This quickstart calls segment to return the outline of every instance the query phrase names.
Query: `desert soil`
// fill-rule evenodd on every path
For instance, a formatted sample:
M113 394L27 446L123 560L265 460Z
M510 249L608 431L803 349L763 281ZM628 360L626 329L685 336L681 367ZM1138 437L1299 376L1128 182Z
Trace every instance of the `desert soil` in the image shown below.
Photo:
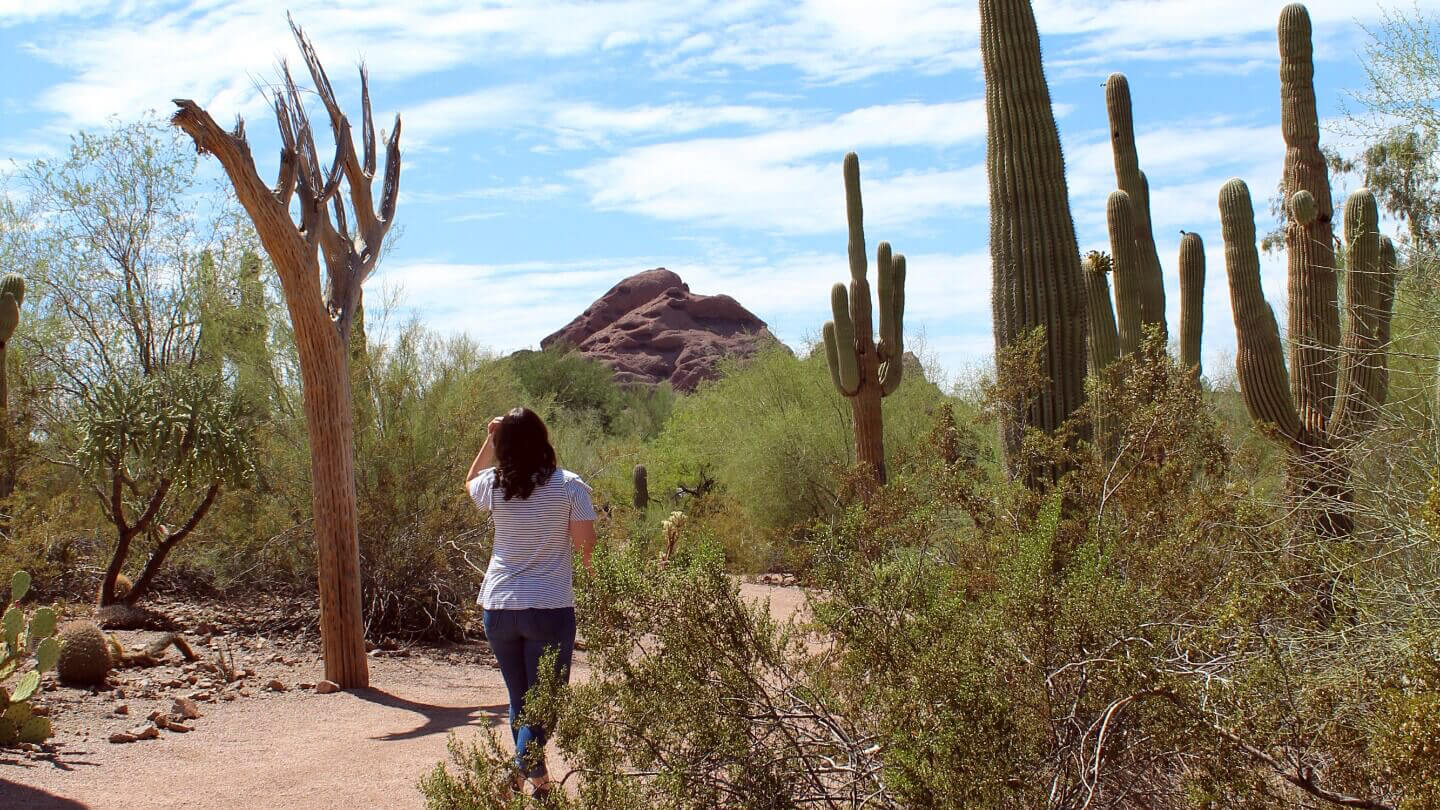
M446 757L446 741L452 731L467 737L485 726L504 727L508 699L493 658L484 642L449 647L376 650L371 657L371 689L318 695L313 686L324 678L314 640L290 643L218 622L211 627L187 627L182 630L202 659L213 661L216 650L229 650L237 668L252 672L231 684L205 667L184 666L172 647L168 666L116 672L110 690L83 690L47 683L44 699L57 734L42 750L0 749L0 810L156 810L200 806L231 809L357 810L361 808L422 808L417 779ZM152 712L169 713L176 698L192 697L202 716L186 723L191 732L161 731L157 739L112 744L110 735L144 726ZM804 595L798 588L745 583L741 590L749 599L768 600L776 618L788 618L803 607ZM135 631L115 634L131 649L157 634ZM585 652L579 651L572 678L582 682L589 674ZM553 774L564 774L562 763L552 763ZM276 680L284 691L266 688Z

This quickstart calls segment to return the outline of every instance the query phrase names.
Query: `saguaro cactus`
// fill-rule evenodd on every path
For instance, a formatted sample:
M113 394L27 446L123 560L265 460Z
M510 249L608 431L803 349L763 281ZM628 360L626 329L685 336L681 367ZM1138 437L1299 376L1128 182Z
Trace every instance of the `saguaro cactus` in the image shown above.
M1203 242L1199 234L1183 231L1179 250L1180 301L1180 359L1183 367L1190 371L1192 377L1198 380L1202 373L1201 352L1203 325L1203 302L1206 266Z
M7 273L0 281L0 414L8 413L8 396L7 351L10 340L18 326L20 318L20 308L23 303L25 292L25 280L16 273ZM8 424L0 432L8 446Z
M8 272L0 281L0 498L9 497L14 491L17 463L11 448L10 421L8 407L8 345L20 321L20 308L23 303L25 292L25 280L17 274Z
M1239 346L1237 365L1243 395L1253 419L1274 425L1276 436L1288 447L1287 488L1322 536L1345 536L1352 532L1349 447L1372 425L1388 389L1387 355L1394 280L1394 248L1378 231L1378 207L1373 194L1363 189L1349 196L1345 212L1347 273L1346 328L1343 341L1335 264L1330 186L1325 159L1320 149L1315 99L1310 18L1303 5L1293 4L1283 8L1278 28L1282 106L1282 132L1286 145L1284 172L1290 351L1288 375L1274 318L1261 298L1250 197L1242 182L1232 180L1221 193L1222 225Z
M1395 264L1393 244L1378 231L1378 207L1373 194L1363 188L1348 197L1345 213L1348 279L1346 307L1347 327L1343 344L1315 345L1309 335L1292 336L1291 372L1287 374L1276 321L1261 292L1252 205L1248 189L1241 180L1231 180L1220 192L1222 229L1238 341L1237 366L1242 395L1253 420L1271 425L1277 438L1288 449L1287 489L1315 519L1314 527L1322 536L1345 537L1353 531L1347 450L1372 425L1387 395L1388 377L1385 347L1389 339ZM1294 385L1294 377L1314 371L1299 365L1300 358L1316 354L1339 356L1331 410L1304 412L1292 391L1308 390ZM1312 254L1309 235L1319 208L1308 191L1299 190L1288 199L1290 221L1286 231L1292 289Z
M643 510L647 508L649 503L648 490L648 474L645 466L636 464L633 470L633 506L638 510Z
M1092 251L1086 255L1083 263L1086 285L1087 319L1089 328L1088 341L1091 373L1097 373L1115 361L1119 354L1119 338L1108 279L1112 264L1110 257L1098 251Z
M1064 473L1063 468L1021 469L1020 446L1025 428L1054 431L1084 402L1086 324L1080 258L1070 206L1063 157L1043 68L1038 31L1030 0L979 0L980 44L986 87L987 137L987 174L990 191L993 323L997 353L1018 343L1038 328L1044 328L1043 372L1047 382L1034 398L1017 392L1002 416L1003 444L1009 473L1035 487Z
M869 467L878 483L886 482L881 399L898 389L903 371L903 319L906 264L904 255L892 255L890 244L881 241L877 251L877 272L879 307L879 340L875 342L872 326L872 303L868 281L858 157L852 152L843 159L849 240L848 249L851 280L848 290L844 283L834 284L831 295L833 319L825 324L822 331L829 368L836 388L851 401L858 462Z
M1148 179L1140 168L1134 134L1131 96L1128 80L1124 74L1114 73L1106 81L1106 104L1111 133L1112 151L1118 190L1128 195L1133 206L1132 235L1137 289L1141 324L1158 324L1163 331L1165 327L1165 300L1162 271L1153 234L1150 212ZM1136 329L1136 345L1123 350L1130 353L1137 347L1141 332ZM1123 346L1125 329L1121 326ZM1119 258L1117 254L1117 274L1119 270ZM1119 289L1119 279L1117 275L1117 296Z

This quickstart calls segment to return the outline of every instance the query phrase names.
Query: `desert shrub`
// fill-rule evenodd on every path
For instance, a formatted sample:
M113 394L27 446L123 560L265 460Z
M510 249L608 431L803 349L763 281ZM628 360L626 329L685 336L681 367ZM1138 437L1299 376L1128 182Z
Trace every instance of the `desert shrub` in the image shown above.
M370 635L403 634L453 638L463 633L465 613L472 607L486 557L486 519L473 508L462 489L464 473L483 440L487 421L525 399L503 361L480 352L469 340L442 338L412 323L398 332L392 344L371 343L368 354L373 421L357 430L357 487L363 599L367 628Z
M703 468L759 529L781 530L804 526L814 519L834 512L841 500L840 477L853 462L853 433L849 403L833 387L822 351L798 357L783 347L772 347L747 360L725 363L721 377L681 400L644 460L650 468L652 493L666 492L696 479ZM884 404L886 447L891 459L901 458L927 436L935 409L947 399L939 389L913 373Z
M558 346L537 351L523 350L511 354L507 361L516 379L531 401L552 400L558 408L571 413L593 413L606 428L618 418L624 407L622 391L613 378L613 373L603 364L568 347Z
M980 460L987 442L961 421L937 419L932 446L958 448L916 461L881 490L815 526L811 626L779 624L740 597L715 545L693 536L668 567L635 549L601 558L598 576L581 584L581 619L595 673L587 683L556 691L558 741L580 782L572 806L966 808L1429 807L1436 760L1429 741L1437 714L1435 622L1412 612L1409 630L1345 621L1358 612L1317 613L1301 539L1233 477L1227 434L1202 392L1154 344L1091 389L1091 401L1109 406L1112 445L1030 440L1031 451L1064 453L1071 472L1048 490L1034 491L988 476Z

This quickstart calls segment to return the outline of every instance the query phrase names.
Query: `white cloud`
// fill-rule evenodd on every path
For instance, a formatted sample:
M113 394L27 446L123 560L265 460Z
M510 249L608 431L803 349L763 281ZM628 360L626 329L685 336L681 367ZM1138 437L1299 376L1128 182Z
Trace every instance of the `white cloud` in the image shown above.
M912 221L986 203L983 171L974 166L932 171L885 172L882 162L866 162L866 150L912 147L943 148L979 142L985 131L983 102L976 100L939 104L905 103L862 108L818 124L727 138L703 138L637 147L577 170L574 175L592 189L591 203L601 209L622 210L658 218L790 233L817 233L844 227L844 201L839 160L848 149L860 152L868 224L883 225Z

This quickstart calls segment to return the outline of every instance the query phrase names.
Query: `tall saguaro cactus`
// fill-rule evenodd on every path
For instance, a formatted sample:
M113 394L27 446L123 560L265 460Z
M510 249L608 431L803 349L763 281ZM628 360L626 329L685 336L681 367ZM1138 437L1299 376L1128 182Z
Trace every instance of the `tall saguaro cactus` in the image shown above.
M878 314L879 341L875 340L872 322L872 302L868 280L858 156L849 152L843 164L849 240L848 253L851 276L849 287L842 283L833 285L831 299L833 319L825 324L822 331L828 364L836 388L851 401L858 462L870 468L878 484L886 481L881 400L898 389L903 371L903 321L906 260L902 254L892 255L889 242L881 242L877 250Z
M1089 357L1091 373L1097 373L1118 359L1120 345L1115 313L1112 305L1110 286L1107 276L1111 272L1112 262L1109 256L1097 251L1090 251L1083 261L1086 289Z
M272 188L258 177L241 121L228 133L195 101L179 99L172 122L191 136L200 152L214 155L222 165L278 273L295 334L311 454L314 517L326 677L347 689L369 685L361 608L354 464L354 427L347 342L360 299L361 284L373 270L394 217L401 165L399 116L385 144L385 171L378 201L373 194L378 152L365 68L360 68L363 156L357 153L349 121L340 109L332 87L310 42L291 20L291 28L328 117L336 148L333 164L322 164L301 91L285 67L282 85L271 97L282 141L278 183ZM300 222L291 221L292 197L298 205ZM323 254L326 271L323 288L318 258Z
M1162 271L1152 230L1148 179L1140 168L1134 133L1132 104L1128 80L1124 74L1114 73L1106 81L1106 104L1111 134L1112 152L1118 190L1129 196L1133 209L1132 236L1141 324L1157 324L1165 330L1165 300ZM1141 333L1137 329L1136 347ZM1132 345L1126 352L1135 351Z
M1287 489L1314 519L1314 529L1323 536L1346 536L1352 532L1349 447L1372 425L1388 389L1387 357L1394 284L1394 247L1379 231L1377 205L1373 194L1362 188L1347 199L1344 218L1347 276L1344 330L1342 334L1333 234L1331 192L1326 163L1319 145L1319 127L1316 115L1310 17L1302 4L1291 4L1282 10L1278 28L1282 106L1282 133L1286 146L1284 172L1290 351L1287 371L1274 318L1260 292L1252 210L1248 191L1238 179L1227 184L1219 198L1239 350L1237 365L1243 396L1253 419L1273 425L1278 439L1288 448Z
M1331 189L1326 160L1320 148L1310 19L1306 8L1297 2L1282 9L1277 32L1280 58L1282 134L1286 147L1282 185L1288 202L1300 191L1310 195L1305 210L1308 222L1298 223L1294 205L1287 205L1288 296L1289 300L1288 332L1291 340L1291 387L1300 418L1309 432L1324 433L1336 392L1340 335Z
M1378 231L1378 206L1373 194L1363 189L1350 195L1346 203L1344 227L1347 250L1347 327L1343 344L1299 346L1306 336L1292 336L1291 367L1287 374L1277 323L1261 292L1251 197L1243 181L1231 180L1220 192L1220 210L1238 346L1237 368L1242 394L1253 420L1270 425L1289 453L1286 488L1315 519L1314 527L1322 536L1343 537L1352 533L1349 448L1372 426L1388 390L1386 345L1389 339L1395 267L1394 245ZM1313 412L1318 425L1308 421L1292 391L1295 376L1309 371L1297 365L1297 358L1315 350L1339 357L1331 410ZM1307 190L1291 194L1286 237L1293 290L1298 265L1310 255L1309 231L1319 208Z
M980 44L986 89L987 137L987 174L990 191L993 323L997 353L1020 342L1037 328L1044 328L1043 372L1047 381L1035 398L1016 393L1001 419L1007 470L1035 487L1063 473L1064 469L1022 470L1020 446L1025 428L1054 431L1083 403L1086 335L1084 289L1061 147L1044 72L1035 16L1029 0L979 0Z
M13 493L15 482L15 461L11 449L8 389L8 345L20 321L20 308L23 303L25 292L25 281L19 274L7 273L0 281L0 457L0 492L0 498L5 498Z

